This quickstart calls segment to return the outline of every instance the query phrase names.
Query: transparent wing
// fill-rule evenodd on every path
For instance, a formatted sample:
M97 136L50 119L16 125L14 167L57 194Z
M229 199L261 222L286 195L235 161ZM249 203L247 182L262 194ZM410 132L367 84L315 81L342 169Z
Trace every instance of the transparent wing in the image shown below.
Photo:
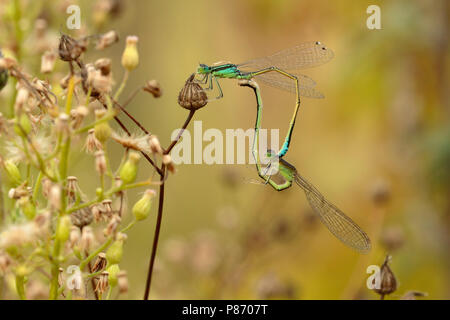
M320 219L331 232L334 235L345 244L353 248L362 253L367 253L371 248L370 240L366 233L354 222L334 205L326 200L320 192L312 185L297 173L295 180L298 185L303 189L310 204L314 211L319 215Z
M305 69L321 65L327 62L333 58L334 54L332 50L326 47L323 43L317 42L304 42L292 48L281 51L270 56L255 59L238 65L241 68L251 69L251 72L273 66L277 67L285 71Z
M295 81L277 72L268 72L255 76L254 79L263 83L270 86L290 92L296 94L296 88ZM302 96L312 98L324 98L324 95L320 92L314 89L316 84L314 80L306 76L301 74L297 74L293 73L293 75L297 76L299 80L300 94Z

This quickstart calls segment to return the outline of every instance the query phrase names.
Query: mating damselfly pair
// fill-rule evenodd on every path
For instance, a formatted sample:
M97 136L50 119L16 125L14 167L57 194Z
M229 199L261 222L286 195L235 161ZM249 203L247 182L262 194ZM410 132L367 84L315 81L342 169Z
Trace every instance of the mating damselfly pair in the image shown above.
M288 150L300 104L300 96L315 98L324 98L323 94L315 89L316 84L314 80L297 72L300 70L321 65L332 59L334 55L332 51L320 42L306 42L287 50L281 51L270 56L249 61L241 64L223 63L217 63L211 66L200 64L196 73L201 76L198 82L208 86L203 90L212 90L215 83L220 94L215 99L223 98L223 93L217 78L224 78L244 80L240 85L252 87L257 99L257 115L255 127L255 136L253 144L253 154L259 176L278 191L284 190L292 186L293 181L304 191L308 201L313 209L319 216L323 224L339 239L345 244L363 253L368 252L371 247L370 240L364 231L344 213L327 200L323 196L315 187L300 175L295 167L283 159ZM257 148L259 131L261 126L262 110L263 105L258 85L253 80L260 81L265 84L296 94L296 103L285 140L280 151L276 152L268 151L266 156L270 158L276 158L278 162L277 170L282 179L281 183L276 182L268 172L262 168L259 162L259 154Z

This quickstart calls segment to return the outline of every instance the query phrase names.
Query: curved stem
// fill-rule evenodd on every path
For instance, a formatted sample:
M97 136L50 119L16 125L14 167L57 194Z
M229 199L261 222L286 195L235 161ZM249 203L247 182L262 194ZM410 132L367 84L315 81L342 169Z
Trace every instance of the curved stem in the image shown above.
M148 300L150 290L154 264L158 243L161 225L163 212L164 194L164 189L165 185L164 183L165 167L164 163L161 168L163 173L164 173L160 180L161 182L159 196L159 200L157 220L156 224L154 237L153 242L152 249L147 276L146 285L144 296L144 300Z

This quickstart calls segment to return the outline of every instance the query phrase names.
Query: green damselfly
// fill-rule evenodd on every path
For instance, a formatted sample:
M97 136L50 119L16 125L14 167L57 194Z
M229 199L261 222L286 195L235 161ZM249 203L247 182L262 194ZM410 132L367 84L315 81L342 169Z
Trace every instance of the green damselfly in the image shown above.
M239 64L225 63L217 63L211 66L200 64L197 70L197 74L204 76L198 80L201 83L210 85L205 90L213 90L213 83L215 83L219 91L218 99L223 97L223 93L217 78L243 79L249 80L254 78L268 85L297 94L296 95L296 105L283 146L276 156L282 157L287 153L300 104L300 96L315 98L324 98L323 94L315 89L316 84L314 80L305 75L298 73L298 70L309 68L321 65L331 60L334 55L332 51L320 42L304 42L292 48L281 51L270 56L256 59Z
M255 81L249 80L240 80L239 85L252 88L255 94L257 102L257 116L255 124L255 133L253 143L252 151L258 174L265 182L278 191L282 191L291 187L294 182L303 190L309 203L312 208L318 215L321 221L330 231L334 235L345 244L362 253L367 253L371 248L371 243L369 238L365 232L350 218L346 215L338 208L326 199L313 185L300 175L296 168L285 160L279 157L276 163L276 173L268 173L268 167L275 167L275 164L271 162L266 170L261 166L258 147L259 133L261 122L263 105L259 87ZM269 149L265 155L270 160L277 154Z

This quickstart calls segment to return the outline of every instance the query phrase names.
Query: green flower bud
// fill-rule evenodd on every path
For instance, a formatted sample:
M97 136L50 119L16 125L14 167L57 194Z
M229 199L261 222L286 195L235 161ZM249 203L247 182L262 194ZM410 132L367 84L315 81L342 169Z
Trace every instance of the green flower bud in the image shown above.
M22 112L20 115L18 121L16 118L15 121L14 130L16 133L17 134L21 136L26 136L30 133L32 129L31 122L27 114L26 114Z
M22 178L20 172L18 168L14 162L10 160L8 160L4 162L4 167L8 177L11 182L16 186L20 185L22 181Z
M35 217L36 213L36 208L30 197L26 196L25 197L21 197L18 202L20 208L28 220L32 220Z
M60 242L64 242L68 240L69 239L71 223L70 216L68 215L64 215L66 216L61 217L59 224L56 231L56 239L60 241Z
M134 182L136 178L137 174L137 166L139 159L140 161L140 157L139 153L135 152L130 152L130 153L127 160L123 165L119 173L120 177L124 184L128 184Z
M111 245L106 252L106 258L108 262L108 264L117 264L121 261L123 253L123 241L121 240L115 240Z
M117 264L113 264L109 266L106 271L109 273L108 278L109 285L112 287L114 287L117 285L118 281L118 274L120 271L119 265Z
M136 202L132 209L132 211L137 221L143 220L147 218L150 212L152 201L153 196L154 198L155 192L155 191L151 189L147 189L141 199Z
M109 139L112 133L112 130L107 121L106 121L98 123L94 127L94 133L96 138L103 144ZM106 112L106 111L102 109L95 111L96 120L99 120L105 116Z
M137 67L139 63L139 55L137 49L138 36L128 36L126 40L126 46L122 56L122 66L128 70L129 71L131 71Z

